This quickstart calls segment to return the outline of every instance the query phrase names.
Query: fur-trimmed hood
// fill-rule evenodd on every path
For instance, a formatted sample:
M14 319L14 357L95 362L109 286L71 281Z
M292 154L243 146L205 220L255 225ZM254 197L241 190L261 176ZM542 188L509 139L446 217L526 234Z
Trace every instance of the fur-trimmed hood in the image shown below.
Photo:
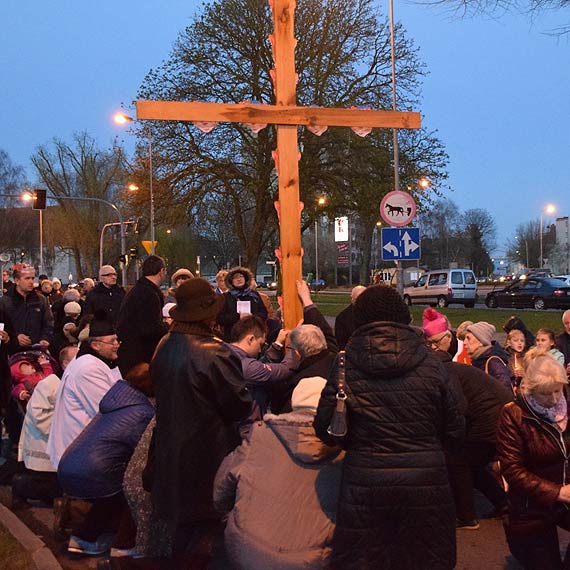
M246 281L245 287L249 287L251 282L254 278L253 274L248 268L241 266L237 266L231 269L230 269L228 273L225 278L225 283L229 290L235 289L234 288L231 283L234 276L239 273L244 274Z

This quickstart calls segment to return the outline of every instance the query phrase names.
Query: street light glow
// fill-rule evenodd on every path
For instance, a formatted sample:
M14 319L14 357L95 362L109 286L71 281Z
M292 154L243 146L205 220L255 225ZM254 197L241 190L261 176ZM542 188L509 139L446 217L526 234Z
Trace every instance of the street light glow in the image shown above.
M24 192L21 196L22 200L26 201L30 201L33 200L33 196L32 194L28 192Z
M549 204L545 206L544 212L547 214L553 214L556 212L556 208L553 204Z
M134 120L133 118L123 113L116 113L113 117L114 122L118 124L123 125Z
M429 187L431 183L428 178L423 177L425 178L420 179L418 183L419 186L423 189L425 189Z
M136 184L132 183L130 185L129 183L128 189L131 191L135 191L139 190L139 188Z
M322 197L319 197L317 201L318 205L322 206L323 205L326 203L326 198Z

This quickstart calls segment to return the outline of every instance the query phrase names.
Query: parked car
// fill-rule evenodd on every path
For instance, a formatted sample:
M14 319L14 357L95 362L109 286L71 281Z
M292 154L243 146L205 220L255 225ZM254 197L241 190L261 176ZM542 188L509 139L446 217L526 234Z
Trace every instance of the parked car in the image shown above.
M519 280L504 288L492 291L486 295L485 303L489 308L504 307L529 308L533 308L537 310L542 310L548 308L570 308L570 285L566 285L562 280L554 278L537 277L533 276L523 280Z
M404 288L404 300L409 305L416 303L423 303L441 307L445 307L451 304L461 304L469 308L474 307L477 297L477 283L473 271L469 269L441 269L427 272L418 279L414 285Z
M314 279L309 282L309 285L312 290L314 290L318 291L324 288L325 287L325 283L324 279L320 278L318 280Z

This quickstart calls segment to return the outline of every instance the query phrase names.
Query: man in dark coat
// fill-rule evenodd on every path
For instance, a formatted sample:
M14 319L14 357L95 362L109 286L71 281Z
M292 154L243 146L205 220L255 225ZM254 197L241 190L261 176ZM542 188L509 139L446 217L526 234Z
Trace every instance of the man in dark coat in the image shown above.
M160 288L166 278L166 272L164 260L159 256L149 255L142 264L142 276L125 297L120 309L117 322L117 333L121 343L118 355L118 365L124 377L132 367L141 362L150 363L158 342L169 329L162 317L162 310L164 303L164 297Z
M117 273L114 267L110 265L103 265L99 271L99 283L87 293L83 315L92 314L103 309L112 323L116 325L119 312L122 302L125 296L125 291L121 286L117 285Z
M367 288L359 284L351 290L351 303L346 307L336 316L335 323L335 335L339 350L344 350L349 338L354 330L354 317L353 312L354 304L359 295Z
M271 386L270 405L272 413L279 414L291 412L291 396L294 389L300 381L305 378L317 377L328 378L337 356L338 348L332 329L325 318L312 300L309 287L305 281L299 280L297 284L297 291L303 307L303 324L293 329L289 335L289 348L294 349L298 354L300 363L290 379L282 386Z
M26 350L35 344L39 344L46 348L49 346L53 333L53 316L47 299L40 293L34 290L34 283L35 271L33 267L25 265L14 270L15 287L11 296L3 296L0 301L11 320L16 341L13 346L15 352Z
M381 568L385 570L451 570L456 565L455 510L445 462L444 445L459 446L463 437L464 421L446 371L434 354L425 346L422 331L411 326L409 309L397 291L389 286L379 285L367 288L356 301L354 312L356 328L346 347L346 381L348 434L343 444L346 450L333 548L332 569L337 570L361 570L365 568ZM314 425L318 437L334 445L327 431L337 403L336 373L331 375L321 397Z
M452 356L446 351L436 350L435 354L443 363L449 374L450 380L456 384L459 392L460 406L465 416L466 428L464 444L459 450L447 453L448 469L456 506L457 529L477 530L479 526L475 510L473 491L475 487L484 494L494 507L492 511L485 514L483 518L496 518L506 514L507 510L506 494L499 485L488 467L495 457L496 451L496 425L503 406L513 400L513 392L476 367L452 362Z
M252 401L243 379L240 360L221 339L215 337L212 328L224 302L223 296L216 295L208 282L200 277L183 282L177 290L177 306L170 311L173 321L169 334L161 341L151 365L151 373L157 401L154 441L155 452L152 491L152 499L158 517L166 521L173 538L173 568L207 568L209 550L215 539L222 532L221 517L213 508L213 484L216 472L224 457L240 443L236 422L247 417L252 409ZM202 559L195 550L202 545Z

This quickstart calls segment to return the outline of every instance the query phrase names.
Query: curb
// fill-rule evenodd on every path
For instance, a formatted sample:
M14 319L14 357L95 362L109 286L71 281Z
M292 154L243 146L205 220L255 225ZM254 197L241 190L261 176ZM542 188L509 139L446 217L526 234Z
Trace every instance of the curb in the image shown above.
M30 554L37 570L63 570L56 558L42 540L27 527L15 514L2 504L0 504L0 519L7 530Z

